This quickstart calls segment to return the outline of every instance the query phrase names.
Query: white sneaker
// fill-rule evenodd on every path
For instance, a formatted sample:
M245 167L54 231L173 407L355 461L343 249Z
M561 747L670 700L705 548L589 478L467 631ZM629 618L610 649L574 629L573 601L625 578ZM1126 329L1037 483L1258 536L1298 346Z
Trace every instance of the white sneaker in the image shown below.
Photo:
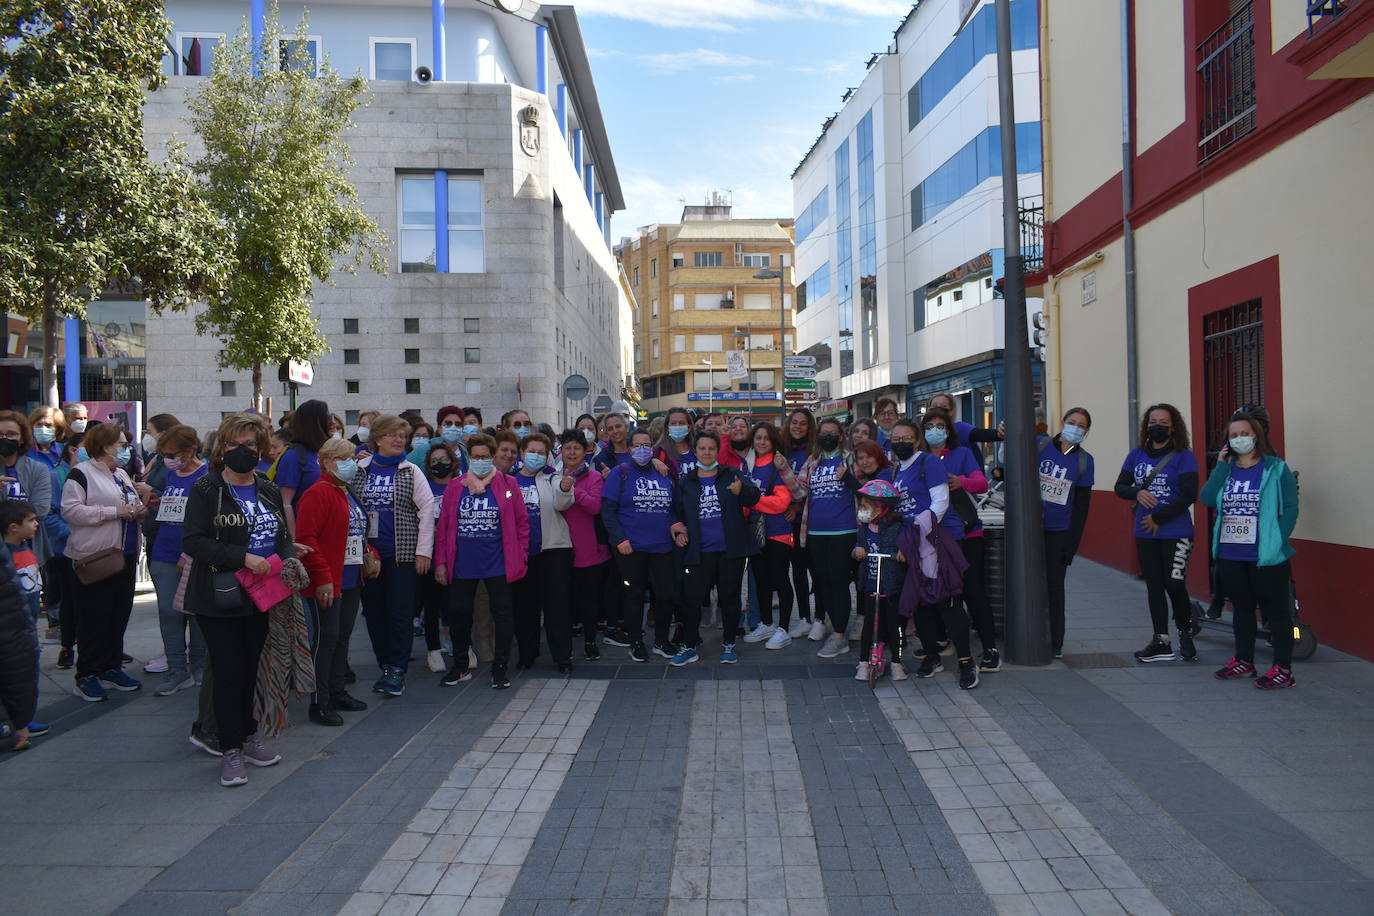
M754 643L770 639L778 630L777 626L772 626L761 623L758 627L743 636L743 641L747 643Z
M869 664L865 662L862 662L857 665L855 677L855 680L862 681L867 681L869 676Z
M849 623L846 629L845 637L849 641L856 641L862 638L862 617L856 613L851 615Z
M889 666L890 677L894 681L904 681L908 679L908 675L902 663L892 662Z
M820 641L824 640L830 631L830 627L823 618L818 616L813 622L809 632L809 639L812 641Z
M794 639L804 637L811 631L812 625L810 620L800 617L793 621L788 630L788 635Z
M816 655L821 658L833 658L850 651L850 644L843 634L835 633L829 636Z
M774 650L783 648L791 645L793 639L789 632L777 629L764 645L766 649Z
M445 673L448 669L443 658L442 650L434 650L427 653L427 662L430 671L436 673Z

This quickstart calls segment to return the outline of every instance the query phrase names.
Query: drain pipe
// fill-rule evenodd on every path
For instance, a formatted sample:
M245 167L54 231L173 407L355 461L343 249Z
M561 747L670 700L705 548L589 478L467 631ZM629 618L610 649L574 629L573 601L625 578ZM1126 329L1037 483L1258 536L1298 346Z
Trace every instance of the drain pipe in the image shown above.
M1133 159L1132 126L1134 118L1130 24L1133 11L1133 0L1120 0L1121 87L1122 131L1122 224L1123 238L1127 392L1127 431L1130 448L1136 445L1133 433L1139 412L1137 337L1137 296L1134 234L1130 216L1133 205Z

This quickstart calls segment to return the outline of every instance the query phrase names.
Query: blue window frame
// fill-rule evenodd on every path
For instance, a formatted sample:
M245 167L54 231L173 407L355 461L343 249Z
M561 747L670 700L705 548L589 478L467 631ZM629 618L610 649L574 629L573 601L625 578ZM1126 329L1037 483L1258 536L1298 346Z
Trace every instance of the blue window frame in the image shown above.
M828 188L822 188L819 193L795 221L795 243L800 244L825 221L829 214Z
M1000 127L993 126L978 135L933 172L911 192L911 229L915 230L987 179L1001 176ZM1031 174L1041 171L1041 130L1039 122L1017 124L1016 131L1018 174Z
M908 130L912 129L935 108L983 58L996 53L995 7L990 4L981 9L908 91ZM1012 0L1011 9L1013 51L1038 47L1038 14L1034 0Z

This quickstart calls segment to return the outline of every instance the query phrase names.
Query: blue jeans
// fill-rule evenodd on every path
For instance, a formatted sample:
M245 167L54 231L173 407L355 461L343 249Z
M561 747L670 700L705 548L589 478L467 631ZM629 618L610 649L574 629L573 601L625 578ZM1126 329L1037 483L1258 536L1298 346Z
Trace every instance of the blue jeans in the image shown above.
M405 671L408 667L413 645L413 620L416 604L417 577L413 561L408 563L399 563L393 559L381 559L381 573L377 578L365 581L362 592L362 606L368 632L377 662L380 667L392 666Z
M149 571L154 585L157 599L159 624L169 672L188 671L203 671L207 652L203 636L194 616L176 611L173 606L174 597L181 578L175 563L159 561L149 562ZM190 634L189 645L187 638L188 626Z

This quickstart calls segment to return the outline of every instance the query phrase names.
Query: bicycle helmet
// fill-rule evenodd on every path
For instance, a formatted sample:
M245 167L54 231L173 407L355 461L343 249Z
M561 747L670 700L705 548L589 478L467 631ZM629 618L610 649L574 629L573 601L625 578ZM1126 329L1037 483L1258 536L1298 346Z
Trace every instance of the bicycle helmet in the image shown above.
M900 494L891 483L881 479L874 479L864 484L858 491L859 495L894 507L900 500Z

